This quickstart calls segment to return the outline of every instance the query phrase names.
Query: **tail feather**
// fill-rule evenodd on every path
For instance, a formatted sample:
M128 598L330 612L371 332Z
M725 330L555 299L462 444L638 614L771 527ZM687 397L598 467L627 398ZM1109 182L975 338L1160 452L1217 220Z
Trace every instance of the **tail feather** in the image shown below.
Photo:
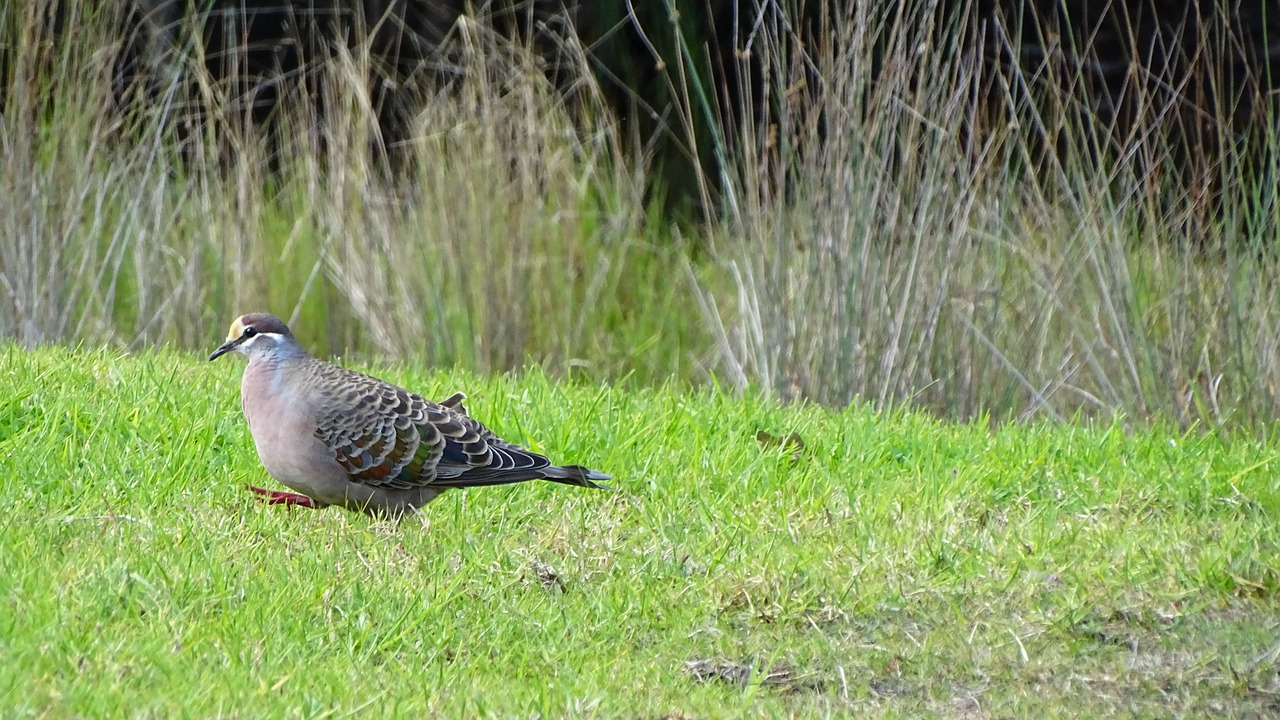
M488 471L481 469L462 473L452 477L438 477L431 482L432 486L442 488L459 488L503 485L542 479L564 484L592 488L610 490L611 488L592 482L598 480L610 480L611 476L579 466L549 466L544 468L500 471Z
M571 485L609 490L609 487L598 484L594 481L610 480L611 476L582 466L574 465L552 466L541 469L544 478L551 481Z

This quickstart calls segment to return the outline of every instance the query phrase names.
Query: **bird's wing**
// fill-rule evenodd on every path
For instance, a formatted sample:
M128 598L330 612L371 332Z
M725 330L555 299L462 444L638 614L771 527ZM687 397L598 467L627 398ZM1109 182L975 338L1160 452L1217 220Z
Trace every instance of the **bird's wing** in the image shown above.
M551 464L548 458L501 439L483 424L467 415L450 408L439 408L446 417L432 424L444 436L445 446L436 468L435 485L457 487L498 484L540 477L540 470Z
M354 482L387 489L407 489L429 485L448 487L495 484L539 477L538 470L551 464L547 458L501 440L482 424L465 414L457 395L445 401L449 405L439 405L396 386L362 374L341 370L341 380L327 384L336 389L329 393L323 406L329 408L319 416L315 433Z
M462 415L469 415L463 403L467 396L461 391L455 393L448 398L438 402L440 406L454 410Z

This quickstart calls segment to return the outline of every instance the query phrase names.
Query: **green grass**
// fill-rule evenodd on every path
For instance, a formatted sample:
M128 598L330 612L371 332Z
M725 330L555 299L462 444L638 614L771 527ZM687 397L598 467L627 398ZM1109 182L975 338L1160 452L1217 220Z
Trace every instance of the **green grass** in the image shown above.
M944 716L1266 715L1280 711L1278 453L1269 445L1125 426L949 424L908 412L782 406L753 396L554 383L539 371L497 378L411 367L365 367L435 398L466 388L470 410L500 433L567 462L580 462L615 475L612 494L541 484L447 494L400 526L336 510L311 512L259 505L242 485L270 482L259 465L238 406L239 365L170 352L127 356L101 350L0 350L0 704L6 717L334 717L352 714L527 717ZM799 434L806 447L797 455L757 442L756 431Z

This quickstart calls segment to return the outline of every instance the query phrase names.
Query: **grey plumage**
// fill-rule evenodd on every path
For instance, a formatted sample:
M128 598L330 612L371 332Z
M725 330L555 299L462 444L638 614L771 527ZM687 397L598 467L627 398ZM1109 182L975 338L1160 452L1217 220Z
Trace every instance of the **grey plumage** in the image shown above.
M259 313L242 316L233 323L227 340L209 359L235 350L250 358L242 380L242 406L264 466L272 476L304 497L260 490L270 501L319 507L332 504L376 514L397 515L417 509L446 489L505 484L538 479L592 488L610 476L576 465L556 466L547 457L503 440L466 413L461 392L438 404L384 381L313 358L299 345L285 324L274 316Z

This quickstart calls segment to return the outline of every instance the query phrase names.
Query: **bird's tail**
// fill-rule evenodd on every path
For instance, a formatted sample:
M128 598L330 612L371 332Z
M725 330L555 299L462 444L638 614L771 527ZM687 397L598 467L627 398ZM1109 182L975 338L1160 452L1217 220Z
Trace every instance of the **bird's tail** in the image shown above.
M608 490L612 488L598 484L594 481L610 480L612 476L580 466L573 465L565 466L549 466L541 470L545 479L555 482L571 485Z

